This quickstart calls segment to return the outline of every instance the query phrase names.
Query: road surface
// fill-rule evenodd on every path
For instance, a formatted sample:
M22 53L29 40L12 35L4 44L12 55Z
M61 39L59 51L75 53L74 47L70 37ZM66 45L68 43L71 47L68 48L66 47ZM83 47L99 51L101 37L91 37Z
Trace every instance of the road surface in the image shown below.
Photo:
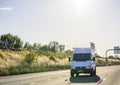
M120 85L120 65L116 65L118 66L109 66L101 67L97 67L97 75L95 76L89 76L89 74L81 74L77 77L70 77L70 70L55 71L49 72L38 73L26 74L18 75L8 76L0 77L0 85Z

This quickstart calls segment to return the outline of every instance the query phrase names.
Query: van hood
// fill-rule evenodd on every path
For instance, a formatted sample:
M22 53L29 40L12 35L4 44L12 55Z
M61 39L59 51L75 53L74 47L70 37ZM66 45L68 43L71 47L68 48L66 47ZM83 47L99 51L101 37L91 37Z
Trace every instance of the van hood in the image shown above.
M92 62L93 61L82 61L78 62L76 61L72 61L72 62L71 66L78 67L82 67L91 66Z

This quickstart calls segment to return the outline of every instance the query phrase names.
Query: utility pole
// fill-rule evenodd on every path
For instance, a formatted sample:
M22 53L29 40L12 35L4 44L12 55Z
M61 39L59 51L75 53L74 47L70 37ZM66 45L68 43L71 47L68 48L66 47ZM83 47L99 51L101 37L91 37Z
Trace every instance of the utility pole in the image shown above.
M108 65L108 59L107 54L110 50L111 51L115 49L108 49L107 51L106 49L105 56L106 65Z

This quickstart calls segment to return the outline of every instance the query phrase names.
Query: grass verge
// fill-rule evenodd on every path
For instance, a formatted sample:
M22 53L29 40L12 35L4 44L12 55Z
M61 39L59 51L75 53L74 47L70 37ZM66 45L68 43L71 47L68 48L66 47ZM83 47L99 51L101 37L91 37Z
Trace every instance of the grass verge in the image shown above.
M14 75L21 74L31 73L40 72L50 71L61 70L70 69L70 62L69 62L67 57L65 55L61 54L56 54L49 52L48 55L44 54L38 53L27 51L16 51L4 50L0 50L0 76ZM105 60L104 58L96 58L96 65L99 66L104 66L106 65ZM108 65L117 65L119 64L120 66L120 60L116 59L108 59Z

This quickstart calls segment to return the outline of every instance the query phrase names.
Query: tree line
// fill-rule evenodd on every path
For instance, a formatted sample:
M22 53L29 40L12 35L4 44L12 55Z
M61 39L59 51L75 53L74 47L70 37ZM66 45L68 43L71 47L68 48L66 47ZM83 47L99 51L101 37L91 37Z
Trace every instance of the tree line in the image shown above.
M9 33L5 34L4 34L0 36L0 49L5 49L14 50L18 51L16 50L22 50L37 51L44 52L48 51L55 52L62 52L60 53L64 52L69 55L73 54L72 53L72 51L70 50L66 50L65 52L65 45L62 45L57 42L58 41L53 41L51 42L47 45L42 45L39 43L30 44L29 42L25 42L25 44L23 44L24 42L17 36L15 36Z
M57 52L63 52L65 50L65 46L58 43L59 42L53 41L51 42L47 45L42 45L39 43L30 44L29 42L25 42L24 46L23 47L24 50L30 50L31 52L31 50L44 52L48 51Z
M20 50L22 48L23 44L23 43L19 37L17 36L13 36L12 34L8 33L9 34L4 34L0 36L0 48L3 49L7 49L14 50L15 49L16 50Z

